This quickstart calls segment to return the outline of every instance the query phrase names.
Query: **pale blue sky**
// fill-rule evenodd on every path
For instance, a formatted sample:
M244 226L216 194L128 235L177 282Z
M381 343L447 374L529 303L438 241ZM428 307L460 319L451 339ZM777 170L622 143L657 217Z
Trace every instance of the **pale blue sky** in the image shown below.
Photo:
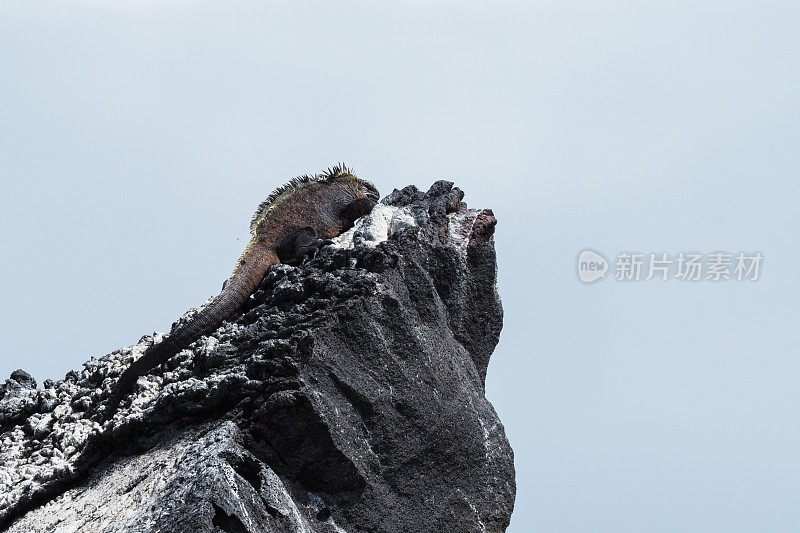
M462 2L450 1L368 2L6 1L0 3L0 226L5 305L0 309L0 376L22 366L40 380L61 377L90 356L100 356L155 330L165 330L181 313L218 291L248 238L248 218L263 197L286 178L345 160L386 194L396 187L448 178L464 189L469 205L495 209L505 327L488 372L487 395L499 412L516 454L518 497L510 532L797 531L800 526L800 362L798 358L798 177L800 169L800 6L795 2ZM761 280L754 283L603 282L585 287L576 278L574 261L584 246L604 252L759 251L765 256Z

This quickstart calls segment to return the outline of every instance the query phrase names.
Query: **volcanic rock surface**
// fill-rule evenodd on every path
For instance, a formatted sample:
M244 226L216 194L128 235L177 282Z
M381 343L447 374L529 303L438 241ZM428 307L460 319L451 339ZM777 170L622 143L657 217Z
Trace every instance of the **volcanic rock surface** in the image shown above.
M502 326L502 309L497 289L493 234L496 221L491 211L468 209L458 188L439 180L426 194L411 186L393 192L350 230L302 265L274 265L246 307L215 331L140 379L114 418L100 425L93 413L124 368L162 335L143 337L138 344L90 361L58 382L47 380L40 389L30 374L16 370L0 389L0 528L15 532L89 531L184 532L496 532L506 530L513 507L515 491L513 455L500 420L483 394L487 366Z

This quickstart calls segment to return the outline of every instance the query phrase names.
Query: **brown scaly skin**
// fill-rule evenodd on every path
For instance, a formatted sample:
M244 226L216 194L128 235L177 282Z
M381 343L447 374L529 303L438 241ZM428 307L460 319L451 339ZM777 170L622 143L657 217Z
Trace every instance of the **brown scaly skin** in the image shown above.
M278 263L298 261L313 254L320 245L350 228L356 219L370 212L378 200L378 191L372 183L357 178L342 164L330 169L325 174L297 178L272 193L266 201L260 205L253 218L251 225L252 238L220 293L187 322L178 325L160 342L151 346L123 372L114 387L103 414L104 419L110 418L116 411L122 398L139 378L158 365L163 363L202 336L214 331L245 302L258 286L270 266Z

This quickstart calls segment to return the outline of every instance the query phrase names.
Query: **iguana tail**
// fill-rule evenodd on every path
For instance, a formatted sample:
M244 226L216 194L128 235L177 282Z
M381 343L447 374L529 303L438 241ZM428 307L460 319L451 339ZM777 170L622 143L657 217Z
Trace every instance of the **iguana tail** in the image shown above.
M140 377L155 367L165 362L202 336L211 332L218 328L224 320L237 311L255 290L270 266L280 261L273 249L263 243L253 239L243 253L232 274L220 293L210 302L186 322L178 325L162 341L147 348L142 356L136 360L121 374L107 402L103 417L106 421L116 412L123 396L127 393Z

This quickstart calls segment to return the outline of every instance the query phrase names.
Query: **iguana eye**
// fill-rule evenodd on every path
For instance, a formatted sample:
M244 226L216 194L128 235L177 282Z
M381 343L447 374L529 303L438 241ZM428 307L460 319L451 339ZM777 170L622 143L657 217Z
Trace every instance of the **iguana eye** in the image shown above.
M378 190L372 183L365 180L361 180L361 185L364 191L365 196L371 200L377 203L380 199L380 195Z

